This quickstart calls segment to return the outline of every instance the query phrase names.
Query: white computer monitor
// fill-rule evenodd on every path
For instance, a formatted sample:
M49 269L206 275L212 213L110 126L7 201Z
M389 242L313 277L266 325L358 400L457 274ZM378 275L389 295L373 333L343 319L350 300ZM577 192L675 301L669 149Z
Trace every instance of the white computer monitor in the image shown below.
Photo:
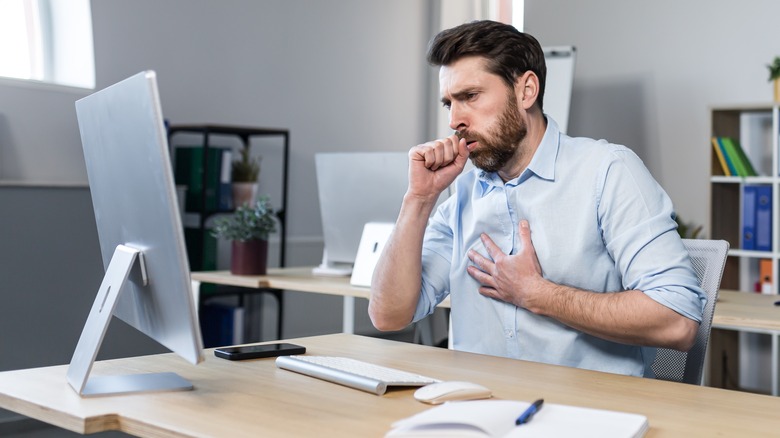
M365 224L371 222L396 223L403 198L408 186L408 152L338 152L336 153L319 153L315 155L316 172L324 241L324 251L322 264L313 271L318 275L350 276L354 264ZM446 199L449 192L445 191L439 199L439 203Z
M350 275L357 253L364 225L369 222L396 222L402 201L408 185L408 156L406 152L340 152L338 153L319 153L315 155L316 172L324 241L324 251L322 264L313 272L320 275Z
M67 372L68 383L82 396L131 392L192 389L191 383L173 373L165 373L110 376L89 376L93 364L112 316L116 316L195 365L203 360L203 349L195 303L191 288L190 274L158 91L155 71L144 71L76 102L76 109L103 261L106 273L90 312Z

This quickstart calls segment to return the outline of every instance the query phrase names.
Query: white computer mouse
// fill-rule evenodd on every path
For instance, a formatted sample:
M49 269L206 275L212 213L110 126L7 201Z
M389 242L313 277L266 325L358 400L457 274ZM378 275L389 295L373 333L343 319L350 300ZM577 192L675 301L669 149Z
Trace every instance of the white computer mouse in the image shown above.
M491 390L481 385L469 382L461 381L445 381L427 385L422 387L415 391L414 396L415 399L424 403L434 404L438 404L449 401L483 399L492 397Z

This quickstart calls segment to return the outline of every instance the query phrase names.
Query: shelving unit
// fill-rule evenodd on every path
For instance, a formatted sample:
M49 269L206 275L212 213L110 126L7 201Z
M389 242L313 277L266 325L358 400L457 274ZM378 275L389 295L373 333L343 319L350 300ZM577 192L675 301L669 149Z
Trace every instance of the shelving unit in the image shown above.
M179 133L192 133L202 135L204 152L203 157L203 167L208 168L208 152L213 135L226 135L239 137L244 148L251 148L251 137L283 137L282 190L282 206L276 213L280 223L280 252L279 267L285 267L286 249L286 218L288 191L289 145L289 129L263 128L205 124L203 125L174 125L169 127L168 132L169 140ZM199 219L199 228L202 233L205 229L205 224L208 217L220 211L206 209L206 197L204 189L201 205ZM207 187L207 172L203 171L202 187Z
M722 283L722 288L753 292L755 282L758 278L758 259L772 259L773 291L777 294L778 262L780 258L780 248L777 244L779 218L777 196L780 180L778 169L779 148L778 141L778 104L759 104L752 105L725 107L716 107L711 109L711 136L731 137L738 140L759 174L755 177L725 176L712 146L709 147L711 156L711 212L711 238L728 240L731 247ZM745 185L769 185L772 189L772 244L771 251L744 250L742 227L744 221L742 204Z
M722 289L737 290L746 293L755 293L756 283L761 281L760 266L762 259L771 261L772 282L770 293L777 295L780 281L780 247L779 243L780 219L779 197L780 189L780 123L778 102L710 108L710 136L731 137L739 142L758 174L752 177L726 176L713 147L709 145L711 159L710 186L710 233L712 239L723 239L729 242L730 250L721 284ZM757 374L768 371L765 363L770 362L773 369L778 367L778 334L769 332L765 334L745 333L721 333L714 329L710 364L717 370L714 374L715 385L736 389L765 392L767 385L759 383L764 377ZM745 186L771 186L771 247L768 252L744 249L744 200ZM770 388L777 388L776 373L772 373Z
M288 129L250 127L210 124L200 125L177 125L169 126L168 130L169 144L175 148L173 139L175 135L183 133L200 135L202 139L203 155L202 190L198 215L198 224L197 228L201 251L207 251L206 241L207 237L206 221L213 215L226 212L222 210L207 208L206 193L209 163L209 148L213 147L212 142L214 136L233 136L239 138L243 148L250 148L252 137L279 137L283 138L282 164L282 184L281 207L276 213L279 223L279 267L285 267L286 261L286 218L288 194L289 144L290 133ZM260 293L269 294L275 297L277 304L277 337L282 338L283 291L278 289L253 289L233 287L223 288L200 294L199 309L209 299L216 296L234 295L238 297L238 307L245 307L245 295ZM193 265L194 270L203 269L198 265ZM247 333L246 323L243 333ZM251 341L245 336L244 341Z

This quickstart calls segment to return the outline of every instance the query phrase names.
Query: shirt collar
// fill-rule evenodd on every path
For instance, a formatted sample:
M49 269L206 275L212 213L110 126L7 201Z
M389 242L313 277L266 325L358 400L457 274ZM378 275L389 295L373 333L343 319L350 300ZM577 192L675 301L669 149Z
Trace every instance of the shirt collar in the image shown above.
M477 169L476 171L481 191L480 196L484 195L491 191L495 186L515 186L535 175L543 179L551 181L555 179L555 163L558 153L560 137L560 132L556 122L550 116L546 115L547 123L547 128L540 144L526 169L522 172L520 176L504 183L496 172L487 172Z

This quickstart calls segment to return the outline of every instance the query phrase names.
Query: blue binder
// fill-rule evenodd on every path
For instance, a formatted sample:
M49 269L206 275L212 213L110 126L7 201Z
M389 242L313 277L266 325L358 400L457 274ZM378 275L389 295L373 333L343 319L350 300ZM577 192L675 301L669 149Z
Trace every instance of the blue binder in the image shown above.
M758 190L758 186L745 185L743 188L742 211L742 239L741 248L745 250L756 250L756 209Z
M756 208L755 231L755 249L759 251L772 251L772 186L766 185L756 186Z

